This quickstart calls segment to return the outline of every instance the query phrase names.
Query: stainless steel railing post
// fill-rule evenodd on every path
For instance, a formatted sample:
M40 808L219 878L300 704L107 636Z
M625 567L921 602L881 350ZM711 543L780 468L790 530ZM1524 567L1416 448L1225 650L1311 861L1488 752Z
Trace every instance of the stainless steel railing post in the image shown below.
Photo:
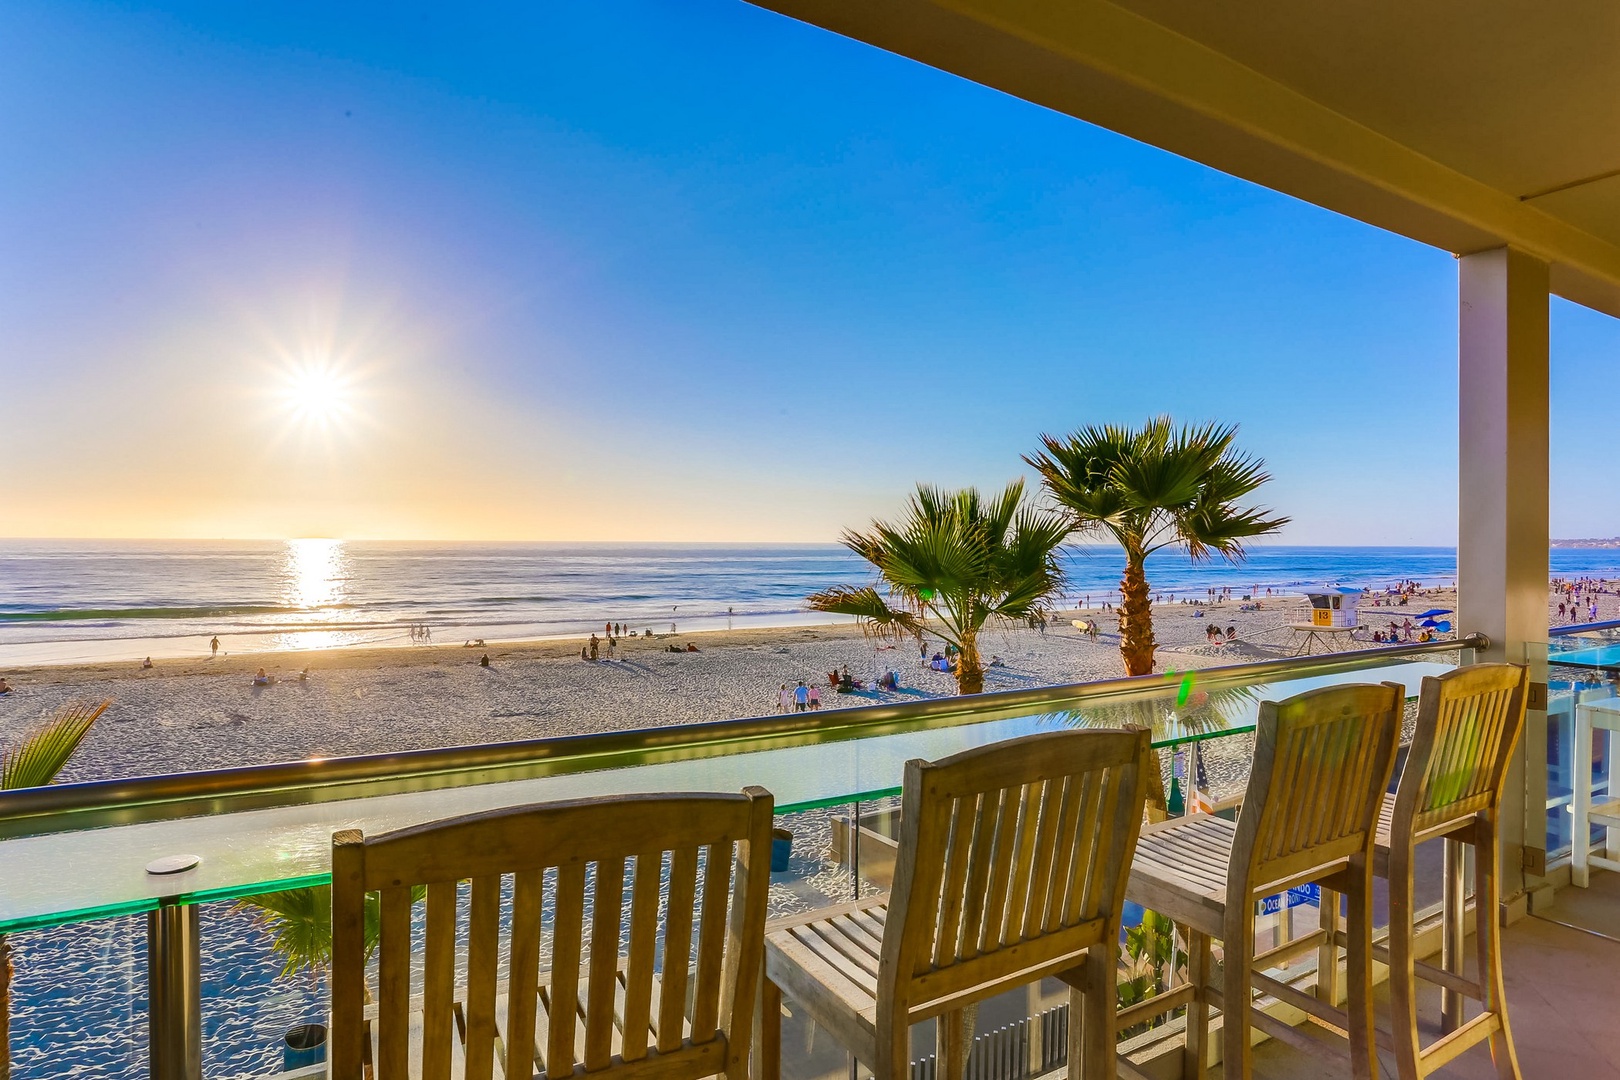
M153 1080L202 1080L199 914L196 904L182 905L166 900L148 916L149 1077Z
M1444 866L1442 902L1442 968L1449 972L1461 974L1465 947L1466 882L1465 877L1465 845L1459 840L1447 838L1442 841ZM1464 997L1455 991L1441 987L1442 1031L1448 1033L1461 1027L1464 1017Z

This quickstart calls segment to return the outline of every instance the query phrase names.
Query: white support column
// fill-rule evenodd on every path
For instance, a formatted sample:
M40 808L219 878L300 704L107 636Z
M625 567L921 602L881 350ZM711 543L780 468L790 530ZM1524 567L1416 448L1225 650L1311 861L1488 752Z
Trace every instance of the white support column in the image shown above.
M1525 865L1542 866L1545 844L1546 734L1546 667L1544 655L1526 647L1546 640L1549 563L1549 274L1547 263L1509 247L1463 256L1459 261L1459 632L1483 632L1492 642L1482 660L1522 662L1533 658L1530 712L1502 812L1502 890L1509 910L1521 907L1526 884Z

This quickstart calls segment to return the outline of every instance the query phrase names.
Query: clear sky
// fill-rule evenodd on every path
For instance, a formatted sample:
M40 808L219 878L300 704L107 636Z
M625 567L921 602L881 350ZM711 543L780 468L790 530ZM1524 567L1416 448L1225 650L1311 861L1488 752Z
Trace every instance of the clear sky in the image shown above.
M476 539L820 540L896 507L912 483L1000 485L1043 432L1154 415L1241 423L1243 444L1273 466L1267 501L1295 519L1287 543L1454 543L1456 508L1455 269L1453 258L958 79L730 0L519 4L93 4L8 0L0 23L0 536L289 536ZM1606 390L1620 334L1615 320L1554 302L1554 535L1618 534Z

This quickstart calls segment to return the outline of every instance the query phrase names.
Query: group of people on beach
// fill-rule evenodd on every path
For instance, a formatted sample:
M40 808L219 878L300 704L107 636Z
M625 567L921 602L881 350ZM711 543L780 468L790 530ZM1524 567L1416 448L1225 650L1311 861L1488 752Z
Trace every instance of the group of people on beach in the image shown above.
M795 687L791 687L786 683L782 683L778 695L778 713L799 712L819 709L821 702L819 690L816 686L807 686L806 681L800 680Z

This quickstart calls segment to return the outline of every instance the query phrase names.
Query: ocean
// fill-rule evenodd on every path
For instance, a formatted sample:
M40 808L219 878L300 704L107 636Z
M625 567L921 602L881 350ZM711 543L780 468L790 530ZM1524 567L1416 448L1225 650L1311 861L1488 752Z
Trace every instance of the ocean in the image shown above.
M727 545L723 544L391 543L304 539L287 541L0 541L0 666L206 655L213 636L225 653L470 640L515 640L582 635L611 622L660 632L806 624L839 619L805 610L804 597L831 584L870 582L871 569L837 544ZM1454 547L1254 547L1245 563L1192 562L1179 553L1161 552L1148 560L1154 591L1201 598L1210 587L1295 593L1308 583L1384 587L1408 578L1426 584L1451 584L1457 572ZM1114 597L1122 564L1118 549L1076 546L1065 551L1071 603ZM1557 548L1551 552L1554 575L1620 578L1620 548Z

